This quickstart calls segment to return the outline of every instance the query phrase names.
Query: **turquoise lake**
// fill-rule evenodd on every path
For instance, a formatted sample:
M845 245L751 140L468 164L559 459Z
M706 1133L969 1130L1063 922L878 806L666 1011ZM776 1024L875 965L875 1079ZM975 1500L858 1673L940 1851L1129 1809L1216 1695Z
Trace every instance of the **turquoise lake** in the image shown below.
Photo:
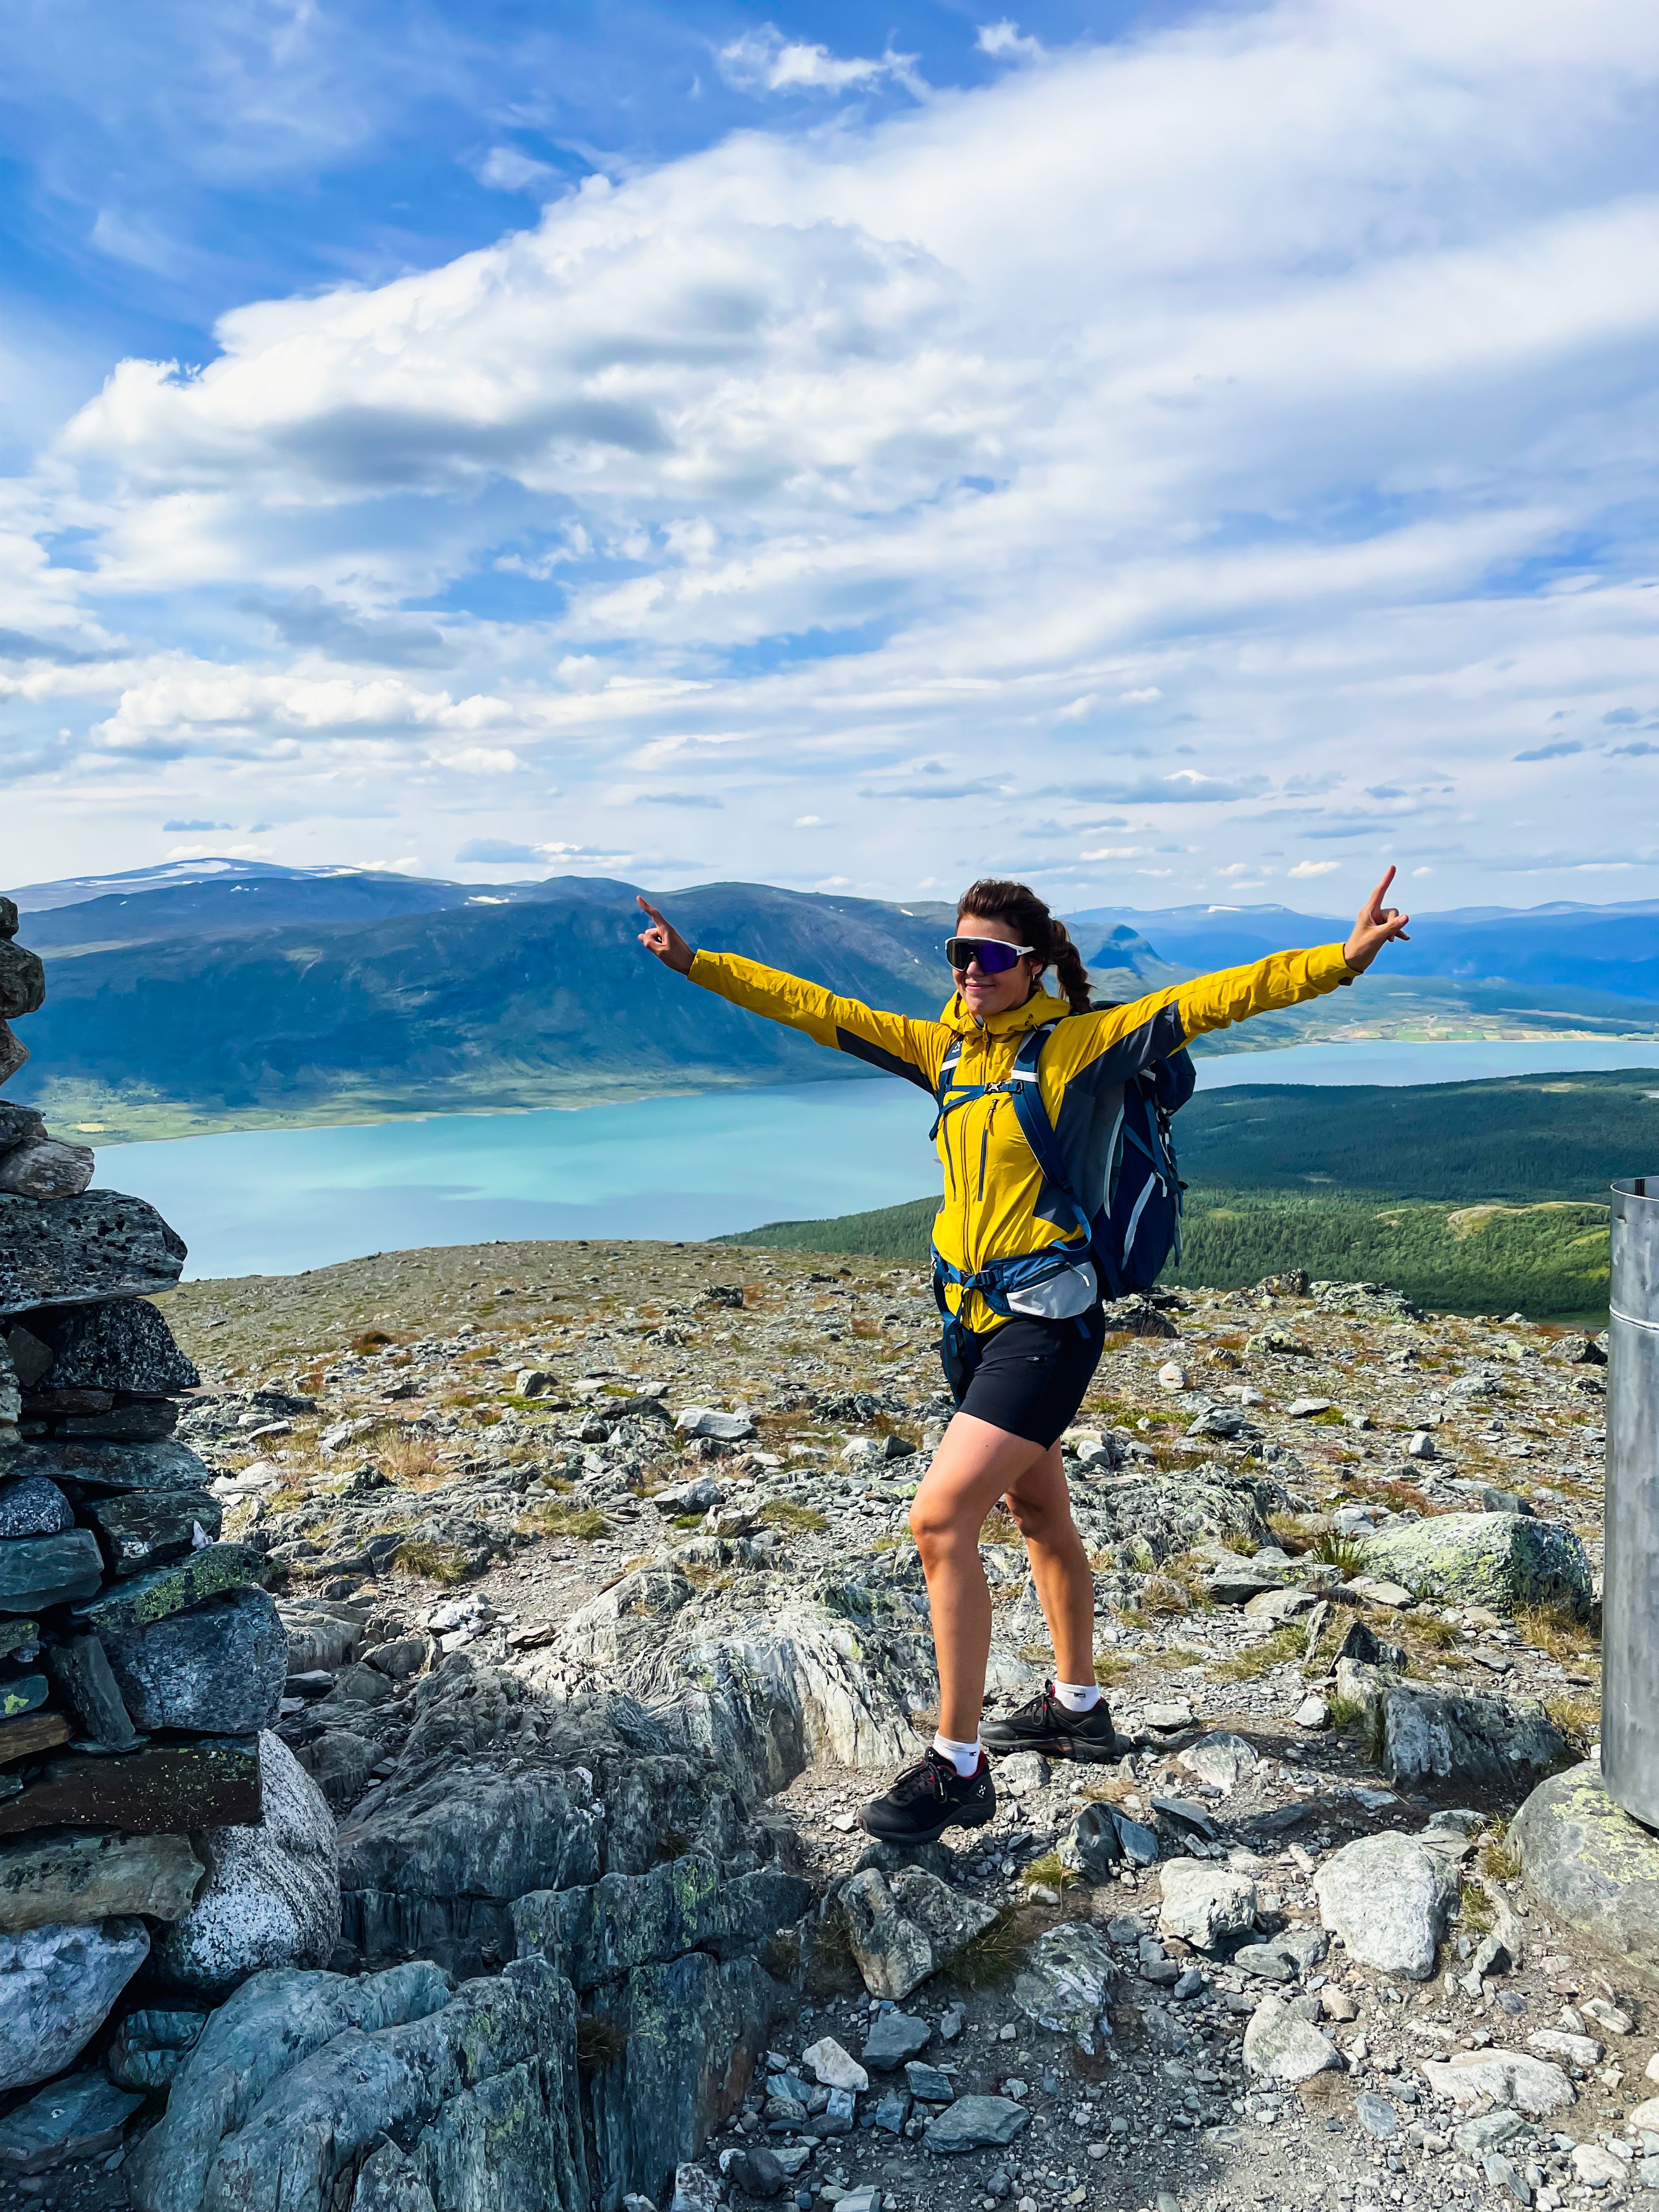
M927 1137L930 1103L909 1085L879 1079L709 1093L570 1110L436 1116L353 1127L224 1134L105 1149L97 1183L149 1199L188 1242L190 1276L289 1273L380 1250L496 1240L613 1237L696 1240L781 1218L814 1218L896 1203L932 1188L937 1170ZM1200 1059L1200 1083L1419 1084L1509 1074L1659 1066L1659 1042L1598 1040L1590 1042L1326 1045Z

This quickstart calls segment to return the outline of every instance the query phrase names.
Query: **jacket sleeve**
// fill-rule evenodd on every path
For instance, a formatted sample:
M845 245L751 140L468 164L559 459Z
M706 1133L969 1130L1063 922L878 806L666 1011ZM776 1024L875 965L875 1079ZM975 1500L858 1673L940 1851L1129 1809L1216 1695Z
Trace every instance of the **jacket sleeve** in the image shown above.
M821 1045L847 1053L887 1073L901 1076L933 1093L950 1038L942 1024L915 1020L876 1010L802 979L733 954L714 954L700 950L694 955L689 979L735 1005L801 1031Z
M1073 1081L1086 1069L1097 1082L1120 1081L1183 1047L1194 1037L1265 1012L1291 1007L1354 980L1340 944L1309 950L1275 953L1255 963L1212 973L1121 1006L1062 1024L1054 1041L1060 1052L1062 1081Z

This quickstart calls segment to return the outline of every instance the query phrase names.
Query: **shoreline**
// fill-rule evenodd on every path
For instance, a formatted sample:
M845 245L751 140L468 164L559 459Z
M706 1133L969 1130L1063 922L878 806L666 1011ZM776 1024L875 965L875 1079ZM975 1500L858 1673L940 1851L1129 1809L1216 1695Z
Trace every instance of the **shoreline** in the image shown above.
M637 1103L656 1099L756 1092L878 1079L876 1074L849 1071L814 1078L760 1081L707 1069L693 1079L678 1082L612 1082L583 1085L578 1096L528 1096L509 1088L499 1097L401 1104L337 1102L289 1110L257 1107L222 1114L155 1103L129 1107L115 1120L71 1119L96 1103L72 1103L74 1085L53 1085L37 1103L63 1137L91 1141L100 1152L140 1143L174 1143L206 1136L289 1133L314 1129L364 1127L434 1121L526 1116L544 1112L578 1113L597 1107ZM1316 1036L1291 1045L1273 1038L1217 1044L1203 1039L1192 1050L1199 1063L1380 1046L1453 1048L1497 1046L1652 1046L1655 1068L1659 1068L1659 1032L1637 1031L1614 1035L1599 1030L1530 1030L1493 1036L1487 1027L1457 1033L1352 1032L1339 1036Z

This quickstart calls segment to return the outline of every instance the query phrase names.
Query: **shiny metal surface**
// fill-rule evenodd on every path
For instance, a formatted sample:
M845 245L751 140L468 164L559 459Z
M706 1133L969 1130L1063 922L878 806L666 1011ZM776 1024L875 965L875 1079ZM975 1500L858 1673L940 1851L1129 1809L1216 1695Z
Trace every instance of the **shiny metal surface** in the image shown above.
M1627 1812L1650 1826L1659 1827L1659 1175L1613 1184L1612 1193L1612 1247L1607 1441L1601 1771L1609 1794Z

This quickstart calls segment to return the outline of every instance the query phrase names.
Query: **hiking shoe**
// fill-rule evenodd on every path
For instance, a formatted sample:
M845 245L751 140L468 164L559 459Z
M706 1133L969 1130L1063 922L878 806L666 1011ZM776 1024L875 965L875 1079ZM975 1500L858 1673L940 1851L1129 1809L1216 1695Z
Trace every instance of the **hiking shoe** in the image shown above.
M988 1751L1000 1754L1032 1750L1048 1757L1098 1764L1116 1757L1116 1736L1108 1702L1103 1697L1086 1712L1079 1715L1067 1711L1054 1696L1053 1682L1047 1682L1041 1692L1005 1717L981 1723L981 1741Z
M995 1790L983 1750L975 1773L965 1778L957 1776L953 1763L929 1747L921 1761L901 1773L889 1790L868 1802L857 1817L865 1832L879 1841L916 1846L936 1841L950 1826L978 1827L991 1822L996 1809Z

